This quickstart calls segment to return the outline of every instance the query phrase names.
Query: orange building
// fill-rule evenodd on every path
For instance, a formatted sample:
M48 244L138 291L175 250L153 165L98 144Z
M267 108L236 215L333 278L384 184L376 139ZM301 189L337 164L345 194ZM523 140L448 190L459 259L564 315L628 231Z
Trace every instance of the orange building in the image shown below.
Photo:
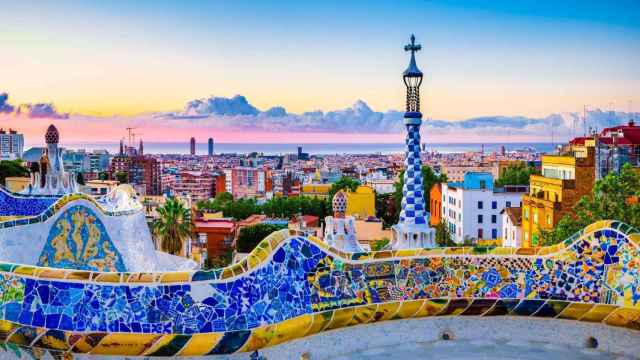
M433 226L440 224L441 220L442 204L442 187L441 183L434 184L430 190L430 215L431 213L430 221L430 225Z
M223 255L230 249L234 239L236 229L236 225L232 220L225 218L221 218L219 219L207 219L209 220L200 219L193 221L193 232L196 234L197 244L207 249L207 257L211 258L217 256Z

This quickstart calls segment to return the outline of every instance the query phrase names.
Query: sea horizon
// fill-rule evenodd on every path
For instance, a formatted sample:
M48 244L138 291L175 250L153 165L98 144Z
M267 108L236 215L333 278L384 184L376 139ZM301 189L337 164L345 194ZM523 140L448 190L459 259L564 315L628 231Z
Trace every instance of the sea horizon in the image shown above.
M384 154L403 153L406 147L405 143L302 143L298 144L290 143L214 143L214 154L241 154L255 152L270 155L292 154L297 153L298 146L302 146L302 151L314 155L353 154ZM452 153L458 153L476 151L481 151L483 144L485 153L498 152L503 145L506 151L527 150L543 153L552 151L558 143L542 142L515 142L511 143L423 143L427 152ZM179 154L185 155L190 153L190 144L186 142L144 142L144 154ZM60 144L63 148L75 150L83 149L88 151L97 150L106 150L113 155L119 151L119 142L71 142ZM208 155L208 143L196 143L196 155ZM27 144L24 149L44 146ZM140 144L136 142L135 148Z

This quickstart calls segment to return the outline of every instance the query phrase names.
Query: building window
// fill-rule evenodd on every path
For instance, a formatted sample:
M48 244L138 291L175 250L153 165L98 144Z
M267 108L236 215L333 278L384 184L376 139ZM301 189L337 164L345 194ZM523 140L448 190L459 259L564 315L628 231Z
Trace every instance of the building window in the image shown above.
M484 180L480 180L480 189L485 189L486 187L486 181Z
M493 228L495 229L492 229L492 239L497 239L497 229Z
M477 221L479 224L483 223L483 215L478 215L477 217Z
M524 210L524 216L525 220L528 220L529 218L529 210L530 209L526 208Z
M477 235L479 236L477 236L478 240L483 239L483 229L478 229L477 231Z
M497 223L497 215L491 215L491 221L493 224Z
M538 215L537 211L534 211L533 216L533 222L534 224L538 224Z
M552 225L552 219L551 215L548 215L546 216L547 220L547 225Z
M511 207L511 202L509 201L506 202L506 207L509 207L507 208Z
M478 201L477 206L478 209L483 209L483 203L482 201Z
M492 209L497 209L497 201L492 201Z

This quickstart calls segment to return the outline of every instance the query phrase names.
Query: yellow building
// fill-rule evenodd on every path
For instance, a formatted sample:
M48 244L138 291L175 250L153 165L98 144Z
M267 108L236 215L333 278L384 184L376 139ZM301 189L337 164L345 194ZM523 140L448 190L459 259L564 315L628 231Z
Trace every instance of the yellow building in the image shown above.
M539 235L541 230L547 231L553 229L561 218L570 213L577 202L581 197L590 193L593 187L595 178L594 157L593 146L589 149L585 149L585 154L580 153L579 156L569 155L564 156L558 155L546 155L542 157L542 175L534 175L530 176L529 194L524 196L522 200L522 243L524 247L539 246Z
M311 197L325 199L328 197L328 193L332 186L332 184L306 184L302 186L302 190L301 195Z
M375 192L370 186L364 185L359 185L355 192L347 191L347 203L346 216L354 216L355 218L364 219L375 215Z
M9 177L5 178L5 188L11 192L17 193L20 192L26 188L31 182L31 178L29 177Z

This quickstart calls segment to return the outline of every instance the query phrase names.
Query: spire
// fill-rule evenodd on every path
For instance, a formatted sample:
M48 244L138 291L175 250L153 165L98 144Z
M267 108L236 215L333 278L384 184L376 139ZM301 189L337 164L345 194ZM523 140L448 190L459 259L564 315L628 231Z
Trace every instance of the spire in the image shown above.
M144 140L140 139L139 148L138 155L143 155L143 151L144 149L143 145L143 141Z
M415 53L421 50L421 45L415 43L415 36L411 34L410 43L404 47L404 50L411 52L411 56L409 65L403 73L403 80L407 89L406 102L406 109L405 118L421 118L419 88L423 78L423 74L417 66L415 58Z

